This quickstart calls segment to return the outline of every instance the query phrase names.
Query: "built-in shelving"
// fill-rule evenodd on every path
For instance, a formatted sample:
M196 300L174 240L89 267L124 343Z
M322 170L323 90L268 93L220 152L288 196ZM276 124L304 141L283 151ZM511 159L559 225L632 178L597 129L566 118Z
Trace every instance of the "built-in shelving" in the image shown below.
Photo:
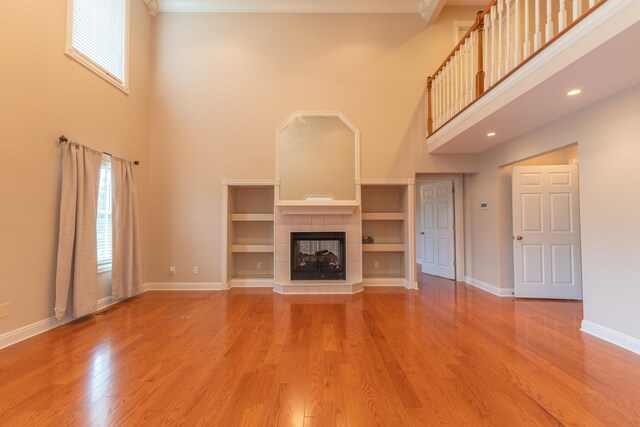
M272 182L223 182L223 200L226 204L226 217L223 222L223 235L225 239L223 267L223 287L244 286L249 282L258 280L267 283L272 282L274 275L274 187Z
M363 252L405 252L405 244L387 244L375 243L373 244L363 244L363 249L362 247Z
M414 252L411 236L413 225L413 184L411 180L405 183L381 182L367 184L362 182L361 192L362 214L362 233L363 239L368 236L373 237L373 243L362 243L363 277L365 284L397 284L402 283L408 287L413 287L414 277L414 268L412 261Z
M269 245L251 244L235 244L231 246L231 253L243 253L247 252L256 253L272 253L274 248L273 244Z
M406 218L406 214L402 212L392 213L368 213L362 212L362 220L369 220L392 221L396 220L400 221L404 221Z
M246 213L233 213L231 216L231 220L235 222L247 221L248 222L272 222L274 219L274 214Z

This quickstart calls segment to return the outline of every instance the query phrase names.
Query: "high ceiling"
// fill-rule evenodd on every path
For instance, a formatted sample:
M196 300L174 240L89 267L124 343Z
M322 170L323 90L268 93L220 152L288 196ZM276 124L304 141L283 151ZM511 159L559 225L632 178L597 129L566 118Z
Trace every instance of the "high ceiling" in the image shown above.
M487 1L471 0L157 0L161 12L273 12L290 13L294 12L307 13L419 13L430 23L434 22L444 5L461 6L484 6Z

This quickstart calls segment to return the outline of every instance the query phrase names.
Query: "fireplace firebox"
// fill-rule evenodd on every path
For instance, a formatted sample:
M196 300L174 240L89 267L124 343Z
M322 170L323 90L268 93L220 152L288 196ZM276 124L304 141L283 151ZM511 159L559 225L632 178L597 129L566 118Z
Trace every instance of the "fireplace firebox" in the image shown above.
M345 232L291 232L291 280L346 280L346 261Z

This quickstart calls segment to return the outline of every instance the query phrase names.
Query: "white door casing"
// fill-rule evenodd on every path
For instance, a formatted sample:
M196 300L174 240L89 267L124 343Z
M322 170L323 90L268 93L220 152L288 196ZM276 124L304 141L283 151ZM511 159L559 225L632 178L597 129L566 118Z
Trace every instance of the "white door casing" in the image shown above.
M529 298L574 299L582 300L581 254L580 239L578 165L559 165L557 166L519 166L513 168L512 181L513 232L514 238L514 272L515 296Z
M423 249L422 272L450 279L455 279L455 254L454 207L452 190L453 184L451 180L434 183L420 185L421 203L421 237L423 241Z

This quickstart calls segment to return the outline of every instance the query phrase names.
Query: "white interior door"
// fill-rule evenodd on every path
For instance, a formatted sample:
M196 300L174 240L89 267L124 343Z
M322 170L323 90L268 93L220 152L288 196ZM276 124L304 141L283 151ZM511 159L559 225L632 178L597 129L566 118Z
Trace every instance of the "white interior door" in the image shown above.
M567 299L582 299L578 175L577 165L560 165L558 166L526 166L514 167L512 176L515 292L515 297Z
M454 221L453 181L442 181L437 183L421 185L421 235L424 250L422 264L422 272L450 279L455 279L455 258Z

